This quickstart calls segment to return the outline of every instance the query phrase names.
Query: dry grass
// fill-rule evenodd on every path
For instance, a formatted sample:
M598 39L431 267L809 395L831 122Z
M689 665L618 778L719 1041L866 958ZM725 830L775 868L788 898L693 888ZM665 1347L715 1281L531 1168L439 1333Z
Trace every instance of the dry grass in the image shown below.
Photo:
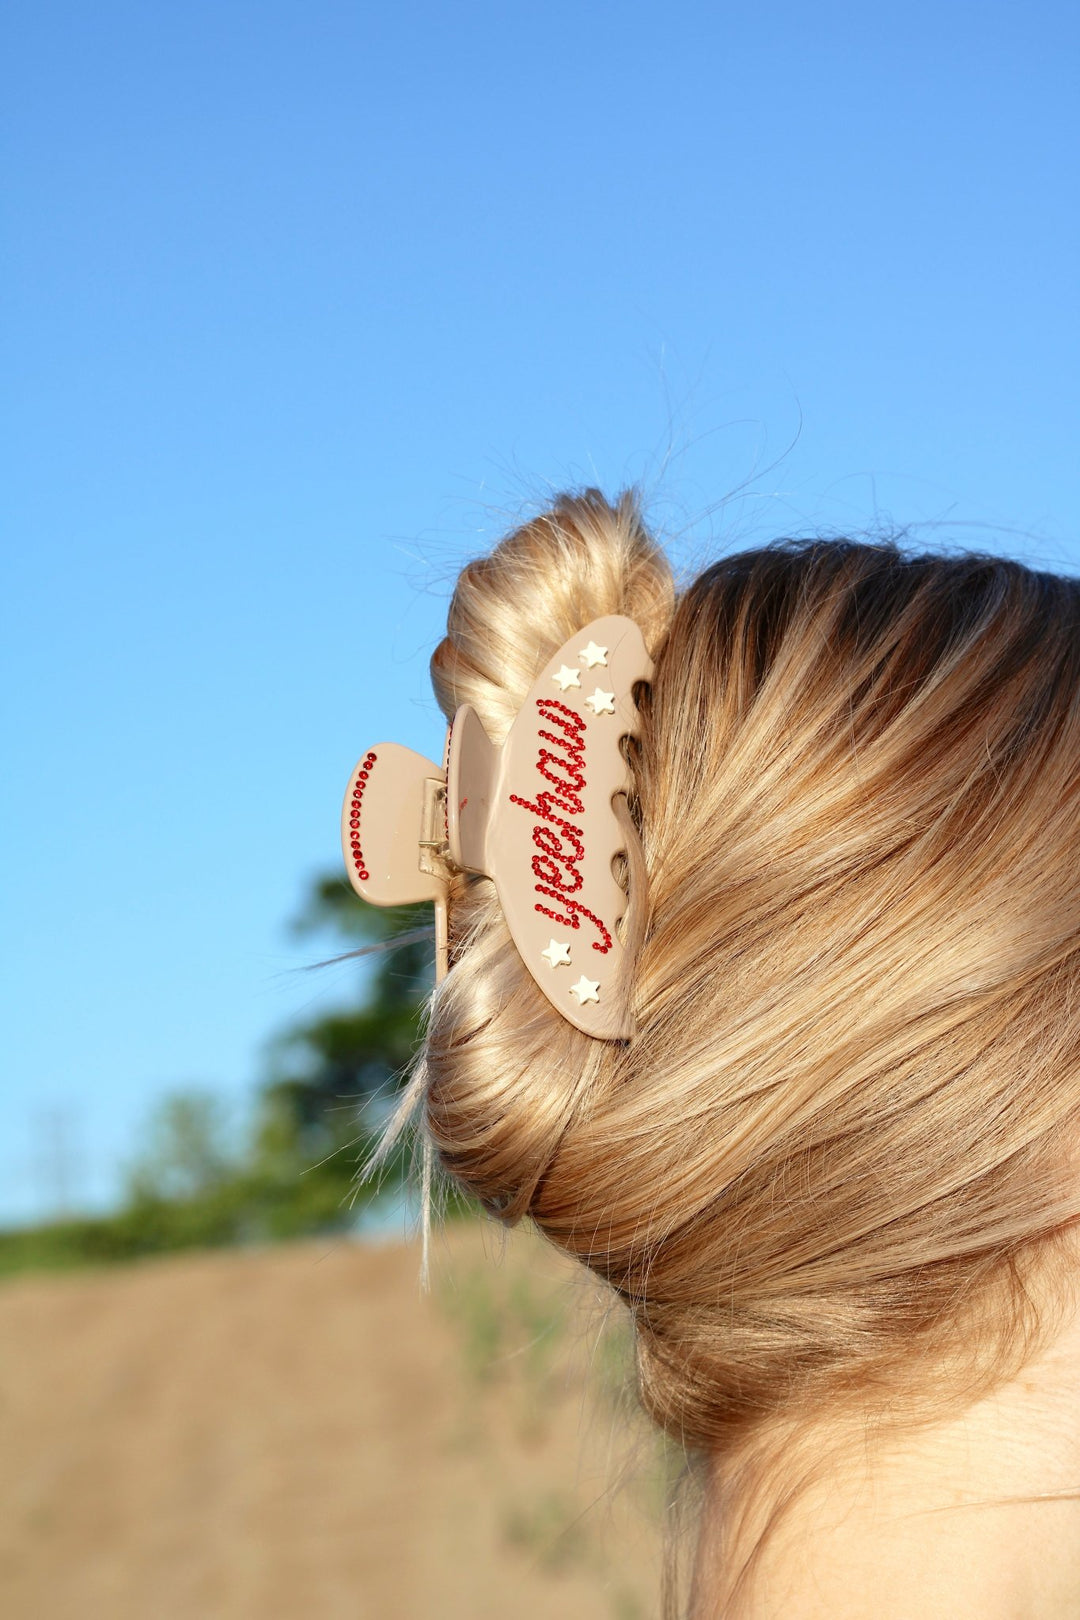
M670 1473L666 1456L627 1416L622 1335L605 1331L584 1283L528 1233L503 1238L468 1224L437 1239L431 1294L419 1293L417 1249L328 1244L185 1257L90 1275L19 1279L0 1287L0 1614L21 1620L425 1620L644 1620L656 1613L661 1507Z

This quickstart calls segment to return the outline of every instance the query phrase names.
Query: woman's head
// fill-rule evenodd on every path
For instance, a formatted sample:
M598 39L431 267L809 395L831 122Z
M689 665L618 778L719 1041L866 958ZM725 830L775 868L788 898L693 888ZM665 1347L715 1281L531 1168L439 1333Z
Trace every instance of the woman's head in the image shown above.
M488 880L457 877L451 891L452 970L435 998L422 1064L427 1126L444 1167L506 1220L525 1216L612 1284L635 1320L642 1397L659 1422L694 1448L733 1450L771 1420L807 1420L827 1406L915 1403L933 1364L937 1402L969 1397L1025 1356L1036 1328L1025 1283L1060 1258L1066 1222L1080 1207L1075 1155L1080 1085L1080 584L984 556L911 555L888 543L784 542L719 561L676 598L669 567L627 497L613 507L590 492L564 499L462 573L432 673L445 712L471 702L494 739L503 738L539 667L575 629L609 612L636 618L657 666L631 758L648 881L648 925L634 980L637 1035L629 1044L597 1042L565 1022L537 990L514 948Z

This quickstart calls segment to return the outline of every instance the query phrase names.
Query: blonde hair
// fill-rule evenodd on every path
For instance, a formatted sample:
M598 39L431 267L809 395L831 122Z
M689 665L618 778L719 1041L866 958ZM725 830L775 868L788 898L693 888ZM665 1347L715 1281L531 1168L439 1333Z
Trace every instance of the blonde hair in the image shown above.
M982 1391L1030 1356L1040 1329L1030 1277L1057 1256L1080 1205L1074 1176L1080 1091L1080 584L985 555L911 555L892 543L788 540L718 561L676 599L670 568L627 495L613 505L592 491L564 498L462 572L431 670L445 714L469 701L494 739L503 737L539 668L563 640L594 617L621 612L638 620L657 667L631 758L649 884L648 927L634 983L638 1036L628 1044L595 1042L558 1017L520 962L487 879L456 878L451 903L452 968L434 1001L418 1078L430 1140L444 1168L507 1223L523 1217L613 1285L634 1319L642 1400L657 1422L691 1447L734 1458L769 1421L794 1421L841 1405L946 1408Z

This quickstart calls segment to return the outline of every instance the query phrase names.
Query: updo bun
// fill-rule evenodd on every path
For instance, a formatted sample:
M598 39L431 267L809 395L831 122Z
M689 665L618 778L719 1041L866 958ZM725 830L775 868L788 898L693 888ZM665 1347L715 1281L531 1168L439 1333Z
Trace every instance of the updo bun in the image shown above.
M460 574L449 610L447 634L432 656L431 670L436 696L448 720L463 702L475 706L492 740L502 741L537 674L553 651L585 623L609 614L624 614L636 620L654 657L668 630L674 606L674 589L669 562L646 531L632 496L625 493L613 507L594 489L576 496L564 495L546 513L507 536L491 555L469 563Z
M453 968L435 1003L424 1049L427 1125L444 1167L492 1209L511 1221L525 1214L571 1120L594 1094L613 1051L569 1025L537 991L510 937L489 879L458 878L450 895ZM548 512L514 532L490 556L470 563L461 574L448 612L448 634L431 659L436 696L449 719L461 703L472 703L491 739L502 742L538 672L556 648L583 625L607 614L625 614L638 622L651 656L657 656L672 617L674 593L670 564L648 534L629 494L612 507L596 490L560 498Z
M629 1044L594 1041L557 1016L520 962L487 879L456 878L451 895L451 971L434 999L419 1078L430 1139L445 1169L507 1222L525 1216L614 1285L635 1318L643 1399L660 1423L692 1445L724 1451L772 1418L925 1391L925 1368L935 1362L935 1401L968 1399L1031 1352L1038 1326L1025 1280L1054 1257L1079 1209L1074 1168L1080 1088L1080 585L995 558L904 554L892 543L782 542L716 563L675 604L670 569L627 496L612 507L595 491L562 499L462 572L431 671L444 712L473 703L492 738L503 738L540 666L575 629L608 612L635 617L657 664L632 764L649 886L648 926L634 985L638 1035Z

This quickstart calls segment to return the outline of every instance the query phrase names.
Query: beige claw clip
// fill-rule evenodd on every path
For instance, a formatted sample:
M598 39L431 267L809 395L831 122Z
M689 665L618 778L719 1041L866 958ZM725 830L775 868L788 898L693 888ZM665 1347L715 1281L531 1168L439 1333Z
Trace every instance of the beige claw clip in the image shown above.
M639 627L627 617L611 616L595 621L565 643L541 671L501 747L489 739L475 710L465 704L456 713L448 734L446 770L399 744L381 744L369 750L353 772L342 813L343 848L350 881L362 898L379 906L434 901L439 978L446 970L447 873L455 868L487 876L493 881L515 945L540 990L577 1029L600 1039L625 1039L635 1032L630 1006L632 971L645 925L645 877L640 842L624 797L631 783L619 741L638 732L634 685L651 678L652 666ZM618 855L626 856L630 900L614 874Z

